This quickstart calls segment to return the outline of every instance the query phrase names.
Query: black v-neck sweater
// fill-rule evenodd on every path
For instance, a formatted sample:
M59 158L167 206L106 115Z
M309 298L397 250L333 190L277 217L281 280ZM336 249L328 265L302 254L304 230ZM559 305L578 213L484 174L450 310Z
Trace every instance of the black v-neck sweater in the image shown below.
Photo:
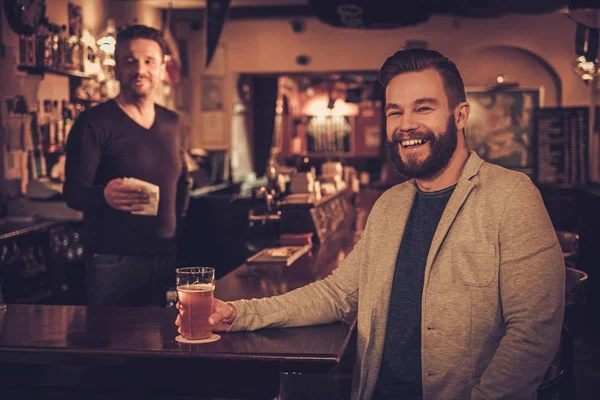
M182 214L187 188L182 131L177 114L156 104L156 115L154 124L148 129L141 126L124 113L115 101L111 100L85 111L79 116L70 133L67 143L67 154L63 194L69 207L84 212L83 240L87 252L148 256L160 255L171 256L176 253L175 236L178 217ZM104 188L112 179L134 177L160 186L160 198L157 216L136 215L111 208L105 201Z

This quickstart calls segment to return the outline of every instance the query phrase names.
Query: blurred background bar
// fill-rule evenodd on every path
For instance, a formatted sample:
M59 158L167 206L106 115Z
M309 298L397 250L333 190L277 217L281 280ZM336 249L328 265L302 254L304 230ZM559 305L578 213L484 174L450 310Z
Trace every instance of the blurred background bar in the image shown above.
M456 63L464 80L471 111L467 133L468 147L485 160L527 174L539 188L564 252L567 280L564 349L545 378L539 398L555 398L564 387L577 393L577 399L597 399L597 378L600 373L600 193L600 65L598 50L600 7L595 0L539 0L524 2L493 0L394 2L396 13L387 2L352 0L37 0L29 2L3 0L0 17L0 304L69 307L85 310L85 246L81 243L82 214L67 208L63 195L65 147L72 125L83 111L117 96L119 89L115 76L114 41L118 29L129 24L144 24L161 30L167 41L167 72L155 95L155 102L176 112L183 123L191 192L188 213L179 231L177 265L204 265L216 267L217 295L229 299L278 295L326 276L346 257L364 227L373 203L386 189L407 180L395 172L386 152L385 97L377 73L386 58L401 48L427 48L440 51ZM280 376L268 385L279 385L280 399L348 398L354 339L350 329L338 344L345 356L328 372L269 371ZM274 259L266 266L252 261L284 246L311 246L309 251L289 260ZM0 348L4 329L6 311L0 310ZM58 392L53 398L88 398ZM170 308L176 302L172 292L166 294ZM138 398L115 392L111 398Z

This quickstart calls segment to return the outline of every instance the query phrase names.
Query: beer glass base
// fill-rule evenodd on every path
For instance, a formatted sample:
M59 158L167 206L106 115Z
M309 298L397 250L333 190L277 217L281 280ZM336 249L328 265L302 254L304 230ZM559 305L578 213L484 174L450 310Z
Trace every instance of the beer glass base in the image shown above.
M220 339L221 337L222 336L213 333L209 338L203 339L186 339L184 338L180 335L176 336L175 340L182 343L188 343L192 344L207 343L214 342Z

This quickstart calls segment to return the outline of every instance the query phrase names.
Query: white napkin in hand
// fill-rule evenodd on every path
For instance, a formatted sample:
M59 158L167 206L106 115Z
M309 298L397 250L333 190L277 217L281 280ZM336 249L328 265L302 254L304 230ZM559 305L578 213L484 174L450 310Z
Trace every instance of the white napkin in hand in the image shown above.
M145 181L134 178L128 177L124 177L124 184L129 185L133 185L142 187L144 191L149 195L149 203L143 206L143 210L139 211L133 211L132 214L143 215L155 216L158 214L159 196L159 186L153 184Z

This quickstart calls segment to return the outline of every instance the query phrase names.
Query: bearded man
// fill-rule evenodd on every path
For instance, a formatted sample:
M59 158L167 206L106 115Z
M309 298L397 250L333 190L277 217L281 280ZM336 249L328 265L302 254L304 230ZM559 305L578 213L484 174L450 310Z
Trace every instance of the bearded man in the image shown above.
M538 190L526 175L485 162L467 148L464 132L470 112L462 79L454 63L438 52L424 49L411 49L397 52L387 59L380 71L380 80L385 89L388 149L399 172L411 179L386 191L373 206L361 239L340 266L328 277L280 296L223 303L215 299L215 313L208 318L216 330L229 331L322 324L357 317L357 352L352 399L532 399L558 349L564 310L565 266L557 237Z

